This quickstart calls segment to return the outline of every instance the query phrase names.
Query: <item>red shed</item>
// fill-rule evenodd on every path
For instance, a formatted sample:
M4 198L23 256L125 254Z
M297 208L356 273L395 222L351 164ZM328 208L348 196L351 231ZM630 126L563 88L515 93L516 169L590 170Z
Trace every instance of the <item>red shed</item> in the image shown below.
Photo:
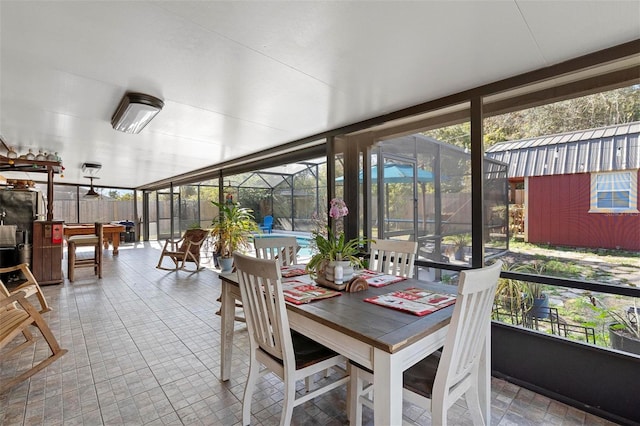
M487 156L509 164L509 180L513 188L519 183L524 183L525 240L533 243L580 247L618 249L640 251L640 214L638 209L640 168L639 122L529 139L499 143L487 149Z

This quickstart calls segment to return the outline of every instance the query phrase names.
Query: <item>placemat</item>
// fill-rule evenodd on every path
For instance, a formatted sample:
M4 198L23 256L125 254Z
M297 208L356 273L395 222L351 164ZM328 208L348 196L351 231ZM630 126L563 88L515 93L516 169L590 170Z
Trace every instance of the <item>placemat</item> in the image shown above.
M306 265L302 264L295 264L293 265L281 266L281 274L283 278L287 278L309 274L306 271Z
M313 285L305 284L301 284L299 285L293 285L283 286L283 291L286 302L287 301L294 304L302 304L317 300L329 298L342 295L339 291L329 289Z
M390 275L375 271L365 269L358 275L363 278L364 278L371 287L381 287L396 283L405 280L405 278L400 276Z
M438 293L413 287L392 292L382 295L364 299L365 301L386 307L411 313L420 316L426 315L437 311L455 303L456 299L455 295Z

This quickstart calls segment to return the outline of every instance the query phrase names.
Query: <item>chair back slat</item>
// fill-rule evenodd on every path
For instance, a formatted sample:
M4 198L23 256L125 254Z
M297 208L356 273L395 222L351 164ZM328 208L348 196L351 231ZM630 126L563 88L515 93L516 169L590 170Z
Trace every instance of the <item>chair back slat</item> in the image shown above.
M286 363L287 359L294 360L293 349L282 288L280 267L276 260L258 259L234 252L234 263L236 267L246 321L250 336L251 343L256 345L270 355Z
M280 267L296 264L299 247L295 237L254 237L254 246L257 258L262 259L277 260Z
M414 273L414 263L417 250L417 242L412 241L390 240L377 240L371 243L371 250L368 269L391 275L401 276L407 278L412 278Z
M484 268L462 271L460 275L457 298L440 362L434 384L434 394L438 393L437 389L445 389L447 393L454 386L469 377L473 371L479 368L479 360L487 335L490 331L490 317L496 288L502 265L502 261L498 261L492 265Z

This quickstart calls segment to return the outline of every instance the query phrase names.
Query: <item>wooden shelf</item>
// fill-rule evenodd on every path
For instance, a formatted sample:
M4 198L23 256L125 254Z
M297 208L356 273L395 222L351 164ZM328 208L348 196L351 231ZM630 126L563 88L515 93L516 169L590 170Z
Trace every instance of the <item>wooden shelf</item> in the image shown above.
M0 154L0 171L25 172L48 173L48 169L51 167L54 172L56 167L62 167L61 162L57 161L48 161L20 159L21 158L11 159Z
M62 169L62 165L60 161L50 161L30 160L18 158L14 159L10 159L6 156L0 155L0 172L26 172L30 173L34 172L47 173L47 221L53 221L53 177L54 173L59 173Z

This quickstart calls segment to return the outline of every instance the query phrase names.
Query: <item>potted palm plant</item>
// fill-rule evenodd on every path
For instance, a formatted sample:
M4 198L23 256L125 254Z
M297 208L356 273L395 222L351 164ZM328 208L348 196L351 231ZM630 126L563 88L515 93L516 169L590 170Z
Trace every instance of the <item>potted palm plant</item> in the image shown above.
M598 313L601 318L606 318L612 321L608 325L610 343L612 348L629 352L636 354L640 354L640 306L638 306L637 300L633 298L633 305L628 307L626 311L622 314L617 310L607 306L594 296L590 296L590 300L593 307Z
M449 237L445 237L445 241L453 245L455 250L454 255L455 260L465 260L465 250L467 246L471 243L471 238L470 234L466 233L450 235Z
M238 250L244 252L250 247L250 237L252 233L258 231L259 225L255 222L252 209L242 207L237 203L222 203L211 201L219 210L219 216L212 222L212 234L217 237L216 246L222 273L232 272L233 257L232 259L233 252Z
M524 288L529 299L530 305L529 314L534 317L544 319L549 318L550 314L549 307L549 301L548 294L545 294L543 285L539 283L526 282ZM536 275L545 275L547 267L543 262L536 261L531 264L527 264L518 269L519 271L529 273Z
M361 249L368 241L360 238L350 240L346 240L344 233L334 236L331 231L327 226L326 234L314 230L312 241L316 249L306 266L307 271L314 275L321 275L326 272L327 267L334 266L335 262L344 262L342 266L347 268L344 278L349 279L349 267L351 267L351 274L353 273L352 266L362 266L362 259L359 257ZM329 272L330 277L332 272Z
M513 278L500 278L496 290L495 303L517 318L521 315L523 320L529 320L532 318L549 318L549 301L548 296L544 291L543 285ZM503 270L512 272L525 273L535 273L539 275L543 274L546 268L544 264L537 262L530 264L509 263L505 262L503 266Z
M508 314L515 318L517 323L519 317L524 314L525 307L528 303L527 294L524 290L526 282L513 278L499 278L495 294L495 304L499 307L503 308ZM516 271L519 266L504 261L502 270L507 271Z

